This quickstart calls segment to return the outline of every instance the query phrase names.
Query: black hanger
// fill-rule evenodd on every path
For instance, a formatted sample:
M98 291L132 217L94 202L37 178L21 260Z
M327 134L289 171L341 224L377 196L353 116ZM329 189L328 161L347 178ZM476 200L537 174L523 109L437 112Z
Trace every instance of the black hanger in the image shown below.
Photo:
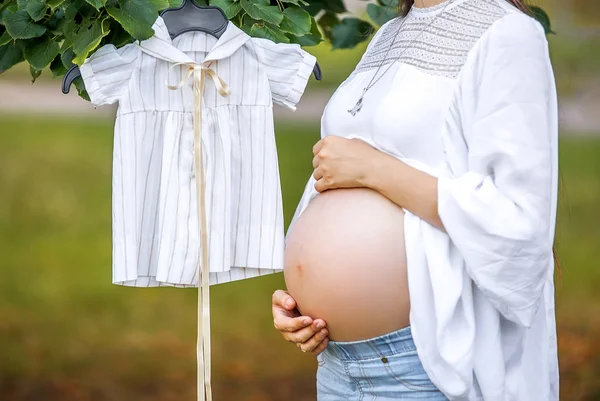
M172 39L183 33L193 31L201 31L210 34L218 39L225 31L229 22L225 14L220 8L212 6L199 6L192 0L184 0L180 6L163 10L160 14L163 19ZM62 85L62 92L65 94L69 93L70 88L74 80L81 76L78 66L74 64L69 69L63 78ZM313 70L316 79L321 81L322 75L318 63L316 63Z
M220 8L212 6L199 6L192 0L184 0L180 6L164 10L160 15L163 19L171 37L174 38L185 32L196 31L200 31L205 32L219 39L226 29L229 21L224 13Z

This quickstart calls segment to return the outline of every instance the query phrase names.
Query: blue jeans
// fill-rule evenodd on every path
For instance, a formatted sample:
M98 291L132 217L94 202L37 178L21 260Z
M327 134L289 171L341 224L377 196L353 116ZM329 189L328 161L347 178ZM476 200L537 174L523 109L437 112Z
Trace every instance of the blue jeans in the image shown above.
M448 401L430 380L419 360L409 326L397 331L363 341L349 342L339 342L331 341L323 352L317 356L318 363L317 376L317 401L410 400L421 400Z

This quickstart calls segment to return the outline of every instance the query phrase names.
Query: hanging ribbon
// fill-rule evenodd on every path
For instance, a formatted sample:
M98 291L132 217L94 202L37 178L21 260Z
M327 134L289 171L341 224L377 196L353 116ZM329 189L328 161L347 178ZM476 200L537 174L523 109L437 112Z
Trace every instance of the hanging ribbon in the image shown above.
M193 117L195 170L196 180L198 226L201 239L199 253L198 276L201 281L198 285L198 298L197 379L198 401L212 401L211 376L211 353L210 324L209 271L208 244L205 203L205 178L201 144L202 140L202 105L205 86L205 77L208 76L214 83L219 94L224 97L230 94L229 86L210 68L210 62L207 66L202 63L187 62L173 64L170 69L180 65L188 66L186 73L179 83L173 86L167 83L168 88L172 90L180 89L193 74L193 90L194 96Z

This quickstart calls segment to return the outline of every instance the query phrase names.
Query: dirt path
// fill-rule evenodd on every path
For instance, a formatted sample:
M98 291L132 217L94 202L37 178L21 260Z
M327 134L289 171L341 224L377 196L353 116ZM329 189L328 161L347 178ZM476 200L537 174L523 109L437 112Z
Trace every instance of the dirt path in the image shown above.
M112 116L115 110L114 106L106 106L95 108L89 103L79 98L74 90L66 96L60 90L60 82L50 83L42 82L34 84L14 83L7 81L0 81L0 113L14 113L61 116L67 117L77 115L104 117ZM596 88L587 93L582 94L575 98L561 99L560 106L560 120L561 132L580 135L600 135L600 90ZM274 108L276 119L280 121L299 122L318 122L331 92L327 90L316 91L310 89L302 99L296 112L291 112L278 107Z

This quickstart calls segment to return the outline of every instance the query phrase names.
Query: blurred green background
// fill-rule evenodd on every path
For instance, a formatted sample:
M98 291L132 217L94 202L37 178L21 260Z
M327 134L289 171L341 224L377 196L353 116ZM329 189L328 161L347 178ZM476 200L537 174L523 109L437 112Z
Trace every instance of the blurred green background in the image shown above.
M58 82L45 75L33 86L41 93L20 110L0 108L0 401L105 401L163 401L195 399L196 294L195 290L122 288L111 284L111 209L112 117L107 113L56 113L44 111L42 99L50 90L59 93ZM600 127L592 128L581 132L569 125L561 131L560 154L561 172L560 201L556 243L562 266L562 276L557 278L557 299L562 401L600 401L600 277ZM274 331L270 311L271 293L285 285L281 274L212 287L214 400L293 401L315 400L315 358L301 353ZM549 37L561 101L600 109L600 103L589 105L600 98L597 72L600 66L600 9L598 0L537 1L551 13L557 35ZM311 171L312 145L319 139L318 113L302 121L279 118L276 129L287 225ZM306 96L328 96L355 66L365 46L349 51L331 51L327 43L309 50L318 57L325 80L310 83ZM23 91L31 91L25 67L0 75L0 99L9 104L8 86L22 85Z

